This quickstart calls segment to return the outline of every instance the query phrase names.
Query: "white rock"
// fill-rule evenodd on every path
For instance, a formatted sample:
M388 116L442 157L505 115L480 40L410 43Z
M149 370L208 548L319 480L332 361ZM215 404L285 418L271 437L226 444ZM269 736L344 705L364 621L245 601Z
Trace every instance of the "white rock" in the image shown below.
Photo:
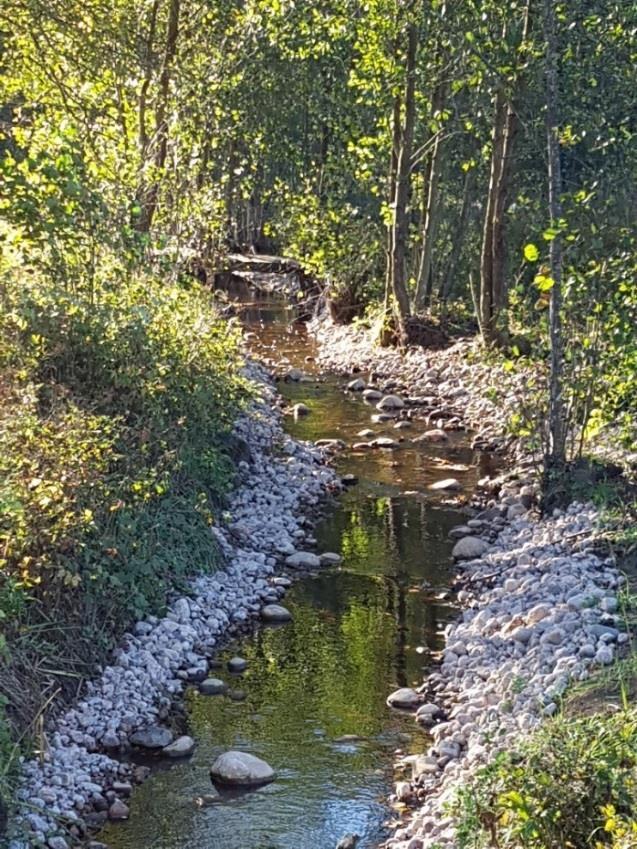
M400 688L392 693L387 699L387 704L391 707L406 709L412 709L421 703L421 697L416 691L411 688Z
M321 566L332 566L340 564L342 561L342 557L340 554L332 552L325 552L319 555Z
M228 751L217 758L210 769L212 780L224 784L242 786L255 786L270 782L275 779L275 772L269 764L255 756L248 753L237 751Z
M462 489L461 483L456 478L449 478L447 479L439 480L429 485L428 489L435 491L456 491Z
M162 750L162 754L170 758L178 758L187 757L192 754L195 748L195 743L194 739L184 734Z
M298 551L287 557L285 561L286 565L292 568L312 569L320 567L321 564L320 559L315 553Z
M399 397L395 395L386 395L377 403L377 408L381 410L392 410L403 409L405 405L404 401Z

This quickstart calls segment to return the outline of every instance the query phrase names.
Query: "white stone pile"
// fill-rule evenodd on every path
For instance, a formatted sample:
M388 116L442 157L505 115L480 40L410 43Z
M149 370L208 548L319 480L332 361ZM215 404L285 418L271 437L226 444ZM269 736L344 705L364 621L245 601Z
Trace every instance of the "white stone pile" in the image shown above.
M595 554L596 512L591 506L572 504L566 512L539 522L521 514L506 525L492 545L485 547L479 558L460 562L463 588L457 598L466 607L459 621L446 629L446 643L439 672L432 675L418 693L420 703L412 704L418 722L430 729L433 742L427 753L406 758L402 764L411 771L410 781L397 783L396 798L416 804L412 818L385 844L393 849L456 848L454 825L445 810L460 785L500 752L515 749L521 740L559 710L560 698L571 682L586 680L594 667L609 665L628 636L620 627L619 596L623 581L612 558ZM511 515L511 498L509 494L500 512Z
M22 764L23 780L17 795L23 809L19 825L27 830L27 837L15 836L10 849L48 845L52 849L65 849L82 831L81 816L97 804L103 812L105 800L120 810L122 801L113 799L113 788L131 769L105 753L127 743L135 731L159 724L188 680L202 680L208 668L208 657L248 622L259 617L264 605L277 603L289 582L271 579L277 564L312 542L309 516L336 481L334 472L325 464L320 450L294 441L283 432L276 394L263 370L250 364L247 375L259 384L261 400L237 422L235 433L249 448L250 459L239 462L241 481L230 502L225 523L214 530L227 565L215 574L196 577L191 584L192 595L174 600L164 618L149 617L139 623L127 634L100 678L89 685L85 697L67 711L47 733L48 747L41 760L31 760Z

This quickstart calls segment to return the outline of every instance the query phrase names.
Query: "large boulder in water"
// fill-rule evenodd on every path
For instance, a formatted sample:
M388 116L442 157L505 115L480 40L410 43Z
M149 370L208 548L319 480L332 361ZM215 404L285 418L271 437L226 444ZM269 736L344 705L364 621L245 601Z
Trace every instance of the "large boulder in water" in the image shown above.
M253 755L238 751L228 751L218 757L212 766L210 772L212 780L219 783L236 786L255 786L271 782L275 777L275 772L269 764Z

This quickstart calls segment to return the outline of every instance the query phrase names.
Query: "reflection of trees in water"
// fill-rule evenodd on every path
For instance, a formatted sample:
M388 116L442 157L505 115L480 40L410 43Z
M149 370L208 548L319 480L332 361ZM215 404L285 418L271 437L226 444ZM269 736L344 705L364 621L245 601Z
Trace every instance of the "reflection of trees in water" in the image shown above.
M391 674L393 655L393 624L385 610L384 588L379 581L358 576L341 576L333 574L308 583L299 590L300 597L294 607L294 622L284 628L261 630L255 639L240 648L250 663L241 685L248 693L245 711L226 704L210 705L211 721L218 736L228 744L233 744L235 735L246 733L246 717L253 712L259 713L265 704L269 709L249 731L250 738L267 741L275 738L292 746L304 743L308 736L308 720L314 722L331 737L349 733L370 736L382 730L386 683ZM197 709L207 710L209 702L197 705Z
M394 670L396 681L401 687L410 684L410 641L423 642L425 632L436 632L437 605L427 603L415 592L410 602L409 596L429 571L432 583L442 580L443 553L449 548L446 540L440 543L442 511L433 511L427 504L394 497L380 497L351 505L340 514L341 534L341 550L344 556L345 568L382 575L386 611L394 622ZM435 571L427 569L431 560L436 565Z

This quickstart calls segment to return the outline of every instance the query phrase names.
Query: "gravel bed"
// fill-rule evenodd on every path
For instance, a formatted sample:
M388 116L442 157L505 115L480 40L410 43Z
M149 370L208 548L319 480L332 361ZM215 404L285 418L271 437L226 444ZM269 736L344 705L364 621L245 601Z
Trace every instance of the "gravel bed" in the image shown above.
M533 371L507 371L500 365L484 362L484 352L474 338L462 338L446 349L430 350L416 347L401 351L393 347L383 348L376 345L371 331L361 327L335 325L328 319L322 317L312 320L308 328L318 342L317 361L322 368L364 379L366 387L377 387L384 391L396 391L412 399L427 412L432 424L439 426L446 422L458 420L467 428L475 432L474 447L495 451L506 451L518 445L506 432L506 423L512 415L519 412Z
M514 749L522 739L559 711L561 697L571 683L586 680L595 668L610 665L629 638L622 626L619 597L624 580L613 558L600 553L596 540L599 515L593 506L574 503L565 511L541 520L532 511L537 499L537 472L523 445L506 434L507 421L522 408L532 370L507 372L501 365L485 362L474 339L463 339L444 350L378 348L369 329L335 325L322 317L309 326L318 343L318 364L349 377L343 387L358 392L394 393L402 403L438 429L421 438L442 439L445 431L463 427L475 431L474 448L507 452L517 471L498 482L482 482L497 496L452 533L462 615L447 628L440 666L418 689L404 688L388 696L390 706L414 712L415 720L431 734L431 745L423 754L406 757L396 765L404 777L396 783L391 802L406 803L412 809L385 845L390 849L457 849L453 821L446 812L459 787L500 752Z

